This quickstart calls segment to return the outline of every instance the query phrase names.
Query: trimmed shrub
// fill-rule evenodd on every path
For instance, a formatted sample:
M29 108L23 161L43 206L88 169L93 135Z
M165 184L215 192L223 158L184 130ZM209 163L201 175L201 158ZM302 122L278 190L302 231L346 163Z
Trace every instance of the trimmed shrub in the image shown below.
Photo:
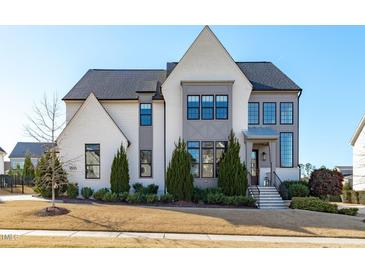
M300 209L313 211L324 212L333 213L337 213L337 205L333 204L331 204L316 197L294 197L292 200L290 207L294 209Z
M342 214L346 215L355 216L357 215L359 209L357 208L343 208L338 210L338 214Z
M135 193L144 193L144 186L140 183L134 183L132 186L133 189Z
M342 200L341 195L328 195L328 201L333 202L342 202Z
M158 196L155 194L147 194L146 197L146 202L149 203L149 204L158 202Z
M311 194L315 196L324 198L328 195L339 195L342 193L343 183L342 185L343 179L343 175L336 170L330 170L325 168L321 168L312 172L309 182L309 186Z
M129 194L128 192L124 192L120 194L119 197L120 201L121 201L125 202Z
M223 154L222 158L219 163L218 185L222 190L224 194L229 196L240 195L245 195L247 188L247 170L245 164L241 162L239 154L240 150L240 145L238 140L235 136L232 129L228 139L228 146L227 151Z
M163 203L172 203L173 201L173 195L172 195L168 193L160 196L160 201Z
M179 139L178 143L175 144L175 148L173 152L172 157L167 169L166 182L167 192L173 195L176 200L182 200L191 201L193 194L193 177L191 173L192 162L192 158L187 149L186 144L183 140Z
M308 186L305 185L300 183L291 183L293 184L289 184L288 189L288 196L290 200L293 197L307 197L309 194L309 190Z
M224 194L222 193L214 193L212 192L207 194L207 203L210 204L222 204L224 199Z
M356 204L360 203L359 202L359 197L357 192L355 191L351 191L351 203Z
M194 187L193 192L192 201L195 203L203 202L205 197L205 192L204 190L200 188Z
M350 190L352 190L352 185L348 182L346 182L343 186L343 190L345 191Z
M365 191L358 191L358 199L360 204L365 204Z
M130 177L129 176L129 171L127 155L124 147L121 144L120 148L114 158L112 163L110 179L111 189L112 192L117 193L128 192L130 188L129 181Z
M78 184L76 183L68 183L67 186L66 194L68 198L75 199L79 195L79 191Z
M135 194L130 194L126 199L127 202L132 204L145 203L146 201L146 196L144 194L140 193L133 193Z
M157 194L158 192L159 186L155 184L149 184L146 188L146 193L149 194Z
M82 195L84 199L88 199L92 196L94 191L89 187L83 187L81 190L81 195Z
M103 201L108 202L114 202L118 201L118 194L113 192L106 192L102 198Z
M109 189L105 188L101 188L103 189L100 189L96 191L95 191L93 195L94 199L99 200L103 200L104 195L109 192L110 192Z

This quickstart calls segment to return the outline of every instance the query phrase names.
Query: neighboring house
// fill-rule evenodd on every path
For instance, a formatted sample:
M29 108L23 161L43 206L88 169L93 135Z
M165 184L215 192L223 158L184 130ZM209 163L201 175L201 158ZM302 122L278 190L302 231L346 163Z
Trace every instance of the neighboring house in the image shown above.
M298 167L299 151L299 100L302 90L271 62L235 62L208 26L198 36L179 62L167 63L166 69L90 69L63 98L66 105L66 127L57 139L62 160L67 163L68 180L78 183L80 187L88 186L97 189L109 186L112 161L121 143L126 149L129 161L130 183L157 184L160 192L164 191L165 173L177 141L182 137L187 143L188 149L194 160L192 171L195 185L204 188L217 186L218 160L227 146L228 136L232 128L241 145L240 158L248 165L250 185L269 185L278 177L282 180L298 180L300 171Z
M365 190L365 132L364 128L365 124L365 115L361 121L356 130L351 140L351 144L353 148L353 189L358 191Z
M18 164L21 169L22 169L24 165L24 161L27 154L28 153L30 154L33 165L36 166L38 162L38 161L46 150L51 144L50 143L34 142L18 142L12 151L9 156L10 162L10 167L13 169L17 168Z
M5 165L4 158L6 155L6 154L5 150L0 147L0 175L6 174L5 173Z
M352 185L353 175L353 167L351 166L337 166L334 168L344 176L344 179L343 184L348 183Z

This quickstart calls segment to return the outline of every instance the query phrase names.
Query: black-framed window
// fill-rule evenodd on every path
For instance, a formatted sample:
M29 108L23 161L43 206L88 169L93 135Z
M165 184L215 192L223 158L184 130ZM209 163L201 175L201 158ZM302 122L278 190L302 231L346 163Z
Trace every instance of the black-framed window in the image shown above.
M141 103L140 106L140 126L152 126L152 104L150 103Z
M291 132L281 132L280 135L280 159L281 167L288 168L294 167L293 166L293 133Z
M152 150L140 150L140 177L152 177Z
M228 119L228 95L216 95L215 106L216 110L215 111L216 119L220 120L224 120Z
M88 179L100 179L100 144L85 144L85 178Z
M291 102L281 102L280 105L280 123L283 124L289 124L289 125L293 124L293 103Z
M218 177L219 171L219 163L222 158L223 154L226 152L227 148L227 141L219 141L215 142L215 165L216 177Z
M194 178L199 178L200 176L200 142L198 141L188 141L187 143L188 151L190 154L192 158L192 165L191 172Z
M212 141L203 141L201 145L202 147L201 152L202 150L202 177L205 178L213 178L214 176L214 142Z
M187 119L190 120L199 120L200 118L200 96L198 95L188 95L187 98Z
M276 124L276 103L274 102L270 102L268 103L263 103L263 115L264 121L263 119L263 124L268 125L272 125Z
M252 102L248 103L248 124L251 125L258 125L259 123L259 103L257 102Z
M213 120L214 118L214 96L212 95L202 95L201 98L202 103L201 104L201 111L202 115L201 119L204 120Z

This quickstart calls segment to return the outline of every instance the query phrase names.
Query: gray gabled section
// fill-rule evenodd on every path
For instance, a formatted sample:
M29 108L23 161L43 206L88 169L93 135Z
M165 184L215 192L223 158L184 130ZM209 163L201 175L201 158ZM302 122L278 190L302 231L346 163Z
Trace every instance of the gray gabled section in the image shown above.
M51 143L35 142L18 142L12 151L9 156L9 158L25 158L26 154L30 153L31 157L34 158L40 158L45 151L53 145Z

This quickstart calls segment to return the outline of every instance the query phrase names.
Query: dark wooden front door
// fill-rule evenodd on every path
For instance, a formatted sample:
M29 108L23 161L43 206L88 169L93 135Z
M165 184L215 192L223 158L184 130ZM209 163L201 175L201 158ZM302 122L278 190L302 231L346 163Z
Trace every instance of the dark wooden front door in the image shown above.
M259 181L259 161L258 156L259 158L259 154L258 150L252 150L251 157L251 184L254 185L258 185Z

